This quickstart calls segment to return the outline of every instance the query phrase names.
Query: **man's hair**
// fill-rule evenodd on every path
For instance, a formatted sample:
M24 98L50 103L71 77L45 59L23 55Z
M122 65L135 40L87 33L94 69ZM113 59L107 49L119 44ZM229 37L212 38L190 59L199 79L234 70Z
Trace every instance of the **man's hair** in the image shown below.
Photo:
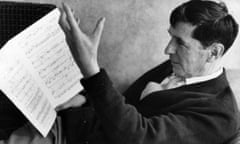
M209 46L215 42L217 42L223 44L225 48L224 49L224 53L230 48L234 41L237 35L238 31L238 25L234 19L228 12L228 10L225 4L221 2L222 3L217 3L212 1L202 0L192 0L185 3L184 3L173 10L170 17L170 23L172 27L175 27L178 22L182 22L189 23L194 26L196 26L192 34L192 37L200 41L202 45L206 47Z

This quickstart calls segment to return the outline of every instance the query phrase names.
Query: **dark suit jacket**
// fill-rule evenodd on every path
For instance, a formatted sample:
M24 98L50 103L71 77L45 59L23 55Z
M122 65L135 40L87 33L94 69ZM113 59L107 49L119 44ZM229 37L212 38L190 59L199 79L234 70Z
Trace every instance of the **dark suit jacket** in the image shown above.
M124 93L125 97L115 89L106 72L102 70L97 74L87 79L81 81L88 94L89 101L93 104L91 109L83 108L75 111L68 115L68 122L67 126L65 125L67 136L69 143L80 143L84 141L91 143L128 144L216 144L222 144L232 137L236 133L239 126L239 115L238 110L234 96L229 86L225 73L214 79L190 85L183 86L168 90L154 92L148 95L147 97L140 101L139 98L143 89L149 81L161 82L167 76L172 73L171 63L168 61L145 74L140 78Z

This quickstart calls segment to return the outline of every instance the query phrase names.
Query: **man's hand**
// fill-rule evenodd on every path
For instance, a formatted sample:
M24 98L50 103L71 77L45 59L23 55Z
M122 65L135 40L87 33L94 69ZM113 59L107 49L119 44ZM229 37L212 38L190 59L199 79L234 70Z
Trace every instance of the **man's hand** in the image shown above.
M65 103L61 105L56 108L56 111L58 111L70 108L76 107L80 107L81 106L86 102L86 98L83 96L78 94L78 95L75 96Z
M79 26L80 20L76 21L74 17L73 13L69 6L65 4L63 4L63 9L60 20L60 25L65 33L67 42L70 48L74 58L78 65L84 77L89 77L99 72L100 69L97 60L98 47L99 47L100 40L104 26L105 18L100 18L92 34L88 35L83 32L82 31Z

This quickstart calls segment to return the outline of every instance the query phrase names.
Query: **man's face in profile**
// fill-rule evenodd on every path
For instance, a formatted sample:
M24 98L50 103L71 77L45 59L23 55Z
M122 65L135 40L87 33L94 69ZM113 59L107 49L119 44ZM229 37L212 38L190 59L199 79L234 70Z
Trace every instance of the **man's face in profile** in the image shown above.
M193 38L192 37L192 33L196 26L194 26L188 23L180 22L178 23L177 23L175 27L171 26L169 30L169 33L171 37L171 39L167 46L165 50L165 53L169 55L173 67L173 71L176 75L181 76L186 78L195 76L199 76L204 75L205 70L205 66L207 62L209 51L208 49L204 49L203 45L197 40Z

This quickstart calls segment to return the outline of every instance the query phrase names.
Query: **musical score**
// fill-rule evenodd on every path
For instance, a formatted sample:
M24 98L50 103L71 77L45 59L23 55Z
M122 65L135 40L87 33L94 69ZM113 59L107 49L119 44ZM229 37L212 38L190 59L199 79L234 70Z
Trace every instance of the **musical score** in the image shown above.
M76 64L66 43L64 34L58 24L60 13L58 9L54 9L54 10L26 29L14 37L4 45L0 52L0 88L9 98L23 113L40 132L43 136L47 136L53 124L56 117L56 111L53 109L64 103L82 90L82 86L80 84L80 79L82 76L79 69Z

